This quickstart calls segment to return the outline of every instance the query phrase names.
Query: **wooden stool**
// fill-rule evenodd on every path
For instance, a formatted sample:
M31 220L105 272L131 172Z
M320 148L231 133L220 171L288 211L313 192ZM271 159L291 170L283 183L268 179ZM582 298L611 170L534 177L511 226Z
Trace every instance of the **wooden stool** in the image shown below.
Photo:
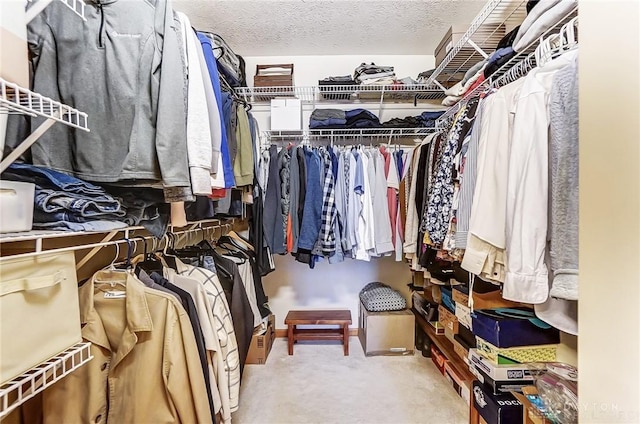
M349 356L349 326L352 322L351 317L351 312L348 310L303 310L299 311L289 311L284 321L288 326L288 354L293 356L293 346L295 341L302 340L342 340L344 347L344 355ZM330 329L302 329L295 327L298 325L340 325L340 328Z

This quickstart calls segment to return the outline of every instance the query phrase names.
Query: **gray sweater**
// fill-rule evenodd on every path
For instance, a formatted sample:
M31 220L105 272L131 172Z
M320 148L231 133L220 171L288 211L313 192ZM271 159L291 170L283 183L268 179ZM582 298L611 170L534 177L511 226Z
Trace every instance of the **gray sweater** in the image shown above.
M190 185L186 146L185 74L178 37L179 28L168 0L104 0L87 2L85 11L86 23L71 12L60 2L54 2L28 24L28 40L33 58L33 90L87 113L90 133L57 124L47 131L31 149L34 164L44 166L93 182L113 182L127 180L161 182L167 187L186 187ZM8 129L6 141L9 150L24 138L29 127L12 119L13 125ZM43 118L31 118L31 130L42 122Z
M549 227L551 268L554 276L550 296L570 300L578 300L578 176L579 138L578 127L578 55L575 60L555 74L550 95L550 142L549 146L550 194L550 223Z

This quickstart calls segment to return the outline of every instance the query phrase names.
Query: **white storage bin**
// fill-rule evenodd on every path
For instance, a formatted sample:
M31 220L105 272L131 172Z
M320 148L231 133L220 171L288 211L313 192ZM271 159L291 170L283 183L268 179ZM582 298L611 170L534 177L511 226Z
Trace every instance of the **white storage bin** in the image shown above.
M4 181L0 180L0 233L26 231L32 230L34 202L35 185L31 183Z
M302 108L301 99L289 98L285 99L271 99L271 130L294 131L298 131L302 129Z
M77 279L75 267L75 256L73 252L44 254L34 257L4 259L0 267L0 384L5 382L19 375L81 341L81 331Z

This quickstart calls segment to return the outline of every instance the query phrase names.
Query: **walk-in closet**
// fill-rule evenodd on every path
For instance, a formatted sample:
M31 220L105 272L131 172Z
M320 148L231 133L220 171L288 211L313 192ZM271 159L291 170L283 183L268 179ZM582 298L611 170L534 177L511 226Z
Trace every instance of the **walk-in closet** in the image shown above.
M509 424L640 423L640 264L640 126L640 2L628 0L246 0L1 0L0 9L0 419L3 424L118 424L122 423L309 424L368 423Z

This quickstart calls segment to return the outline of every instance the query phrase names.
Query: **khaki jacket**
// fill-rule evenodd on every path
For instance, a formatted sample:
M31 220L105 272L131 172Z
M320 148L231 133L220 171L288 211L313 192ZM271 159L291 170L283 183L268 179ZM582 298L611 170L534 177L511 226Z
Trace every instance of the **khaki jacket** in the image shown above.
M79 289L80 309L83 339L92 343L91 352L94 358L88 363L48 389L44 393L44 423L97 423L154 423L212 423L205 383L193 333L188 317L174 297L146 287L132 275L120 272L100 271ZM119 284L111 286L100 282L124 283L126 288ZM118 293L126 292L125 298Z

